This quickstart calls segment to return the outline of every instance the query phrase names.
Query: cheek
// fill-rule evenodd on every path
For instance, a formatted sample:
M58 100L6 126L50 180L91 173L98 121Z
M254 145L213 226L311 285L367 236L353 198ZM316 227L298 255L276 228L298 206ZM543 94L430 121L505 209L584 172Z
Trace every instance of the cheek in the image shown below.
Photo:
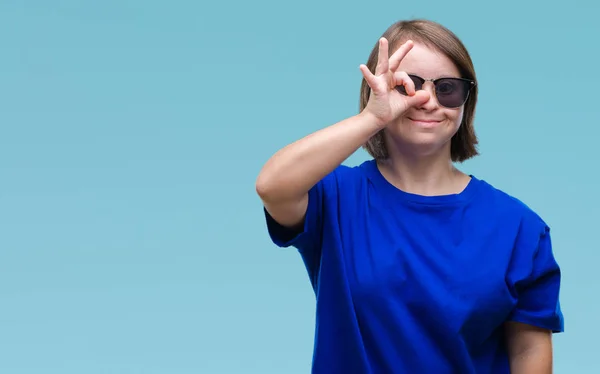
M448 117L455 126L457 129L461 124L463 119L464 113L464 107L461 107L459 110L455 110L451 112L453 113L448 113Z

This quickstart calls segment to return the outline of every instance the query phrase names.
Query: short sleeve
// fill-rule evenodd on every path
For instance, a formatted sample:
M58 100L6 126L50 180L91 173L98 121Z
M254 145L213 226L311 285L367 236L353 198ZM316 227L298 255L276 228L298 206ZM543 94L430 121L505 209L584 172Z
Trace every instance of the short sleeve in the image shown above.
M300 230L294 230L283 226L276 222L266 209L263 208L269 235L274 244L280 247L295 247L301 252L307 253L320 251L323 233L323 225L325 210L325 204L328 194L333 194L334 192L331 188L331 180L335 176L331 174L320 181L309 190L308 197L308 204L303 226Z
M554 256L549 229L546 225L535 238L537 243L532 251L522 248L516 248L517 251L521 250L520 260L513 272L514 275L520 274L519 278L514 282L514 287L517 297L517 303L509 318L509 320L548 329L555 333L564 332L564 320L559 300L561 279L561 270ZM528 240L524 239L517 243L517 246L521 245L527 247Z

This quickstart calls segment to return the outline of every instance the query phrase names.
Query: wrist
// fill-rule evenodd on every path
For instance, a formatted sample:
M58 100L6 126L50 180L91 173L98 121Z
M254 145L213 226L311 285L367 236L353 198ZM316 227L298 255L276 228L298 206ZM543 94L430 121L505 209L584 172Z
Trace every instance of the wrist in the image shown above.
M366 110L361 111L357 116L365 125L371 128L376 132L385 128L387 124L383 122L376 116L368 110L364 109Z

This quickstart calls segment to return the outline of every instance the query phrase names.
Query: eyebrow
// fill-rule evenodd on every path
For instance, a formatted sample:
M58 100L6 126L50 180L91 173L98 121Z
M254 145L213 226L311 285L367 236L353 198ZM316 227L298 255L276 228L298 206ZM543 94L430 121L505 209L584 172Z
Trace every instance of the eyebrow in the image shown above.
M435 80L445 78L464 78L461 76L457 76L453 74L442 74L430 79ZM417 76L424 79L429 79L418 74L410 72L407 72L408 75L412 75Z

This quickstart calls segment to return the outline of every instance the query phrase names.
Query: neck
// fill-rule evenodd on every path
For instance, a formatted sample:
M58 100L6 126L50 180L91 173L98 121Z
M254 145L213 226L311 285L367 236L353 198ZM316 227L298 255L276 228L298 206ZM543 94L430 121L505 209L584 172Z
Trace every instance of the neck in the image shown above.
M455 168L451 161L449 147L434 153L425 155L417 155L411 152L405 152L395 147L389 147L393 150L390 154L388 159L379 163L378 165L383 176L392 184L403 191L416 194L430 196L460 193L466 186L470 178Z

